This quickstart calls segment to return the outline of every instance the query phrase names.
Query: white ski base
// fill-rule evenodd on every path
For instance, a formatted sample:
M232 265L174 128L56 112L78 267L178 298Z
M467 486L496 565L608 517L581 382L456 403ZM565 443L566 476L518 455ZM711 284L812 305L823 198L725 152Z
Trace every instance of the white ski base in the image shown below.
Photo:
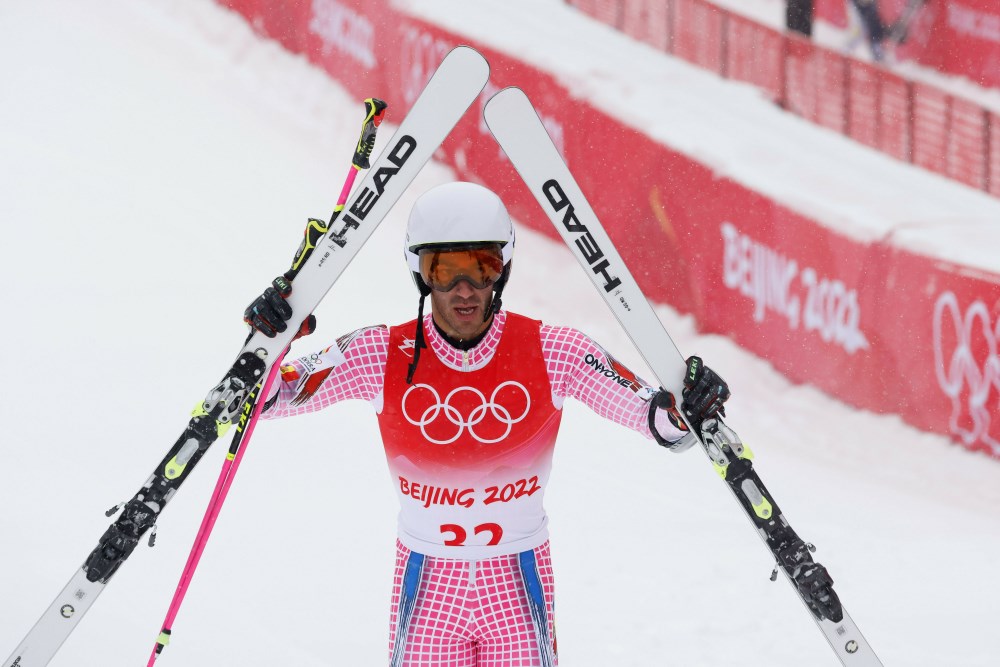
M818 626L842 664L849 667L883 667L883 665L846 610L843 609L844 616L840 624L829 620L816 621ZM794 583L789 580L794 588Z
M87 580L85 571L81 568L77 571L30 631L22 642L4 662L1 667L42 667L50 661L106 586L99 582L91 582Z

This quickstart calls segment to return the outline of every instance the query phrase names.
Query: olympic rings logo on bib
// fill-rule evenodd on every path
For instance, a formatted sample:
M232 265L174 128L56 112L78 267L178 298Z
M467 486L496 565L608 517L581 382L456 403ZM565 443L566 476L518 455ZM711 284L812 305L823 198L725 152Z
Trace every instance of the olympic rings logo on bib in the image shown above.
M428 442L439 445L446 445L457 441L467 429L471 437L482 444L494 444L508 437L514 425L525 419L529 412L531 402L529 393L523 385L515 381L506 381L495 387L488 400L481 390L468 386L460 386L449 392L443 401L435 388L426 384L415 384L408 388L402 398L402 414L410 424L420 427L421 433Z

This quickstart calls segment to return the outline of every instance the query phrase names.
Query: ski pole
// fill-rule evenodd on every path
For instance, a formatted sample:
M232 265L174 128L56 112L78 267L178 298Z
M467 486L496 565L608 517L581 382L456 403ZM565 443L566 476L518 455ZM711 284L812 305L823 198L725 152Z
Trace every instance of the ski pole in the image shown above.
M238 426L201 524L147 665L151 667L170 639L172 627L233 481L284 357L288 350L287 346L271 368L267 378L257 384L243 408ZM366 115L348 174L329 223L311 219L307 225L302 243L297 251L291 268L284 275L291 281L311 253L319 239L328 231L343 209L359 172L370 167L369 159L374 146L377 129L384 117L386 103L376 98L364 100Z

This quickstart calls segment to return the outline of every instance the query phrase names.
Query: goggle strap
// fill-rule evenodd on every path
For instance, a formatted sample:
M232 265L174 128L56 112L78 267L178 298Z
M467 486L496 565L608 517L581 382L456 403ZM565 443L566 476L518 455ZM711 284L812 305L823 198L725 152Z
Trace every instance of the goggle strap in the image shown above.
M426 347L426 343L423 331L423 311L426 295L421 291L418 307L418 316L416 322L416 329L413 360L409 366L406 379L408 385L412 384L413 379L419 358L421 348Z

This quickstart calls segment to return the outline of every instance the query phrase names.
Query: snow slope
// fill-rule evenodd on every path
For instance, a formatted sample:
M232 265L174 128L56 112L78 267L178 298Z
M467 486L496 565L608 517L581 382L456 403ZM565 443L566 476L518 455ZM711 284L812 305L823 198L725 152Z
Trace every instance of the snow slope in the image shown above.
M305 62L257 39L240 18L205 0L10 0L0 5L0 274L5 304L2 339L9 376L0 399L0 658L13 648L107 528L103 510L132 495L186 423L188 410L219 379L243 341L242 308L289 262L307 216L328 216L347 168L363 106ZM995 555L1000 549L1000 466L891 418L858 412L812 389L792 386L768 366L722 338L697 336L691 320L659 310L682 350L703 355L734 387L729 420L757 452L757 468L798 531L817 546L847 606L887 665L986 667L1000 656ZM835 660L790 589L767 581L772 562L703 455L695 451L675 457L569 403L548 500L557 573L559 642L563 665L836 665ZM370 407L350 402L307 417L260 425L159 665L373 665L384 664L396 509ZM223 458L224 446L217 443L161 519L156 549L139 548L51 665L81 667L143 664L149 654ZM447 169L431 164L317 312L321 330L292 351L304 354L361 325L411 319L417 301L398 250L407 209L418 192L453 178ZM521 230L516 272L505 301L518 311L584 329L639 372L643 366L566 251L546 238Z

